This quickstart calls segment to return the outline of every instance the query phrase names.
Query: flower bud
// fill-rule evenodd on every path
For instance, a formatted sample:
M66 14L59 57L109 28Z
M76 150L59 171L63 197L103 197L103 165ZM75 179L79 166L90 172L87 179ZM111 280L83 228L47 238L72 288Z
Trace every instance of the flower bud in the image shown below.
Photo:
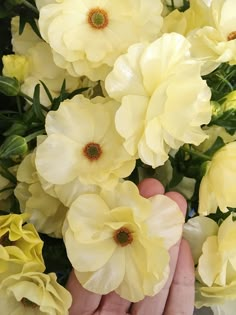
M12 124L11 127L4 132L4 136L17 135L23 136L25 133L28 127L23 123L21 122L16 122Z
M232 109L236 110L236 90L235 90L231 92L227 95L227 96L223 104L224 111L227 111Z
M28 59L24 56L16 55L13 54L9 55L4 55L2 59L3 64L3 68L2 72L4 76L15 78L20 82L23 82L28 73L29 67L29 63Z
M0 158L3 159L11 158L14 159L18 157L18 156L22 156L27 152L28 148L27 142L26 142L25 138L22 137L17 135L13 135L6 138L6 139L3 143L0 148Z
M20 90L20 85L17 79L15 78L0 76L0 93L2 93L7 96L15 96L19 94Z

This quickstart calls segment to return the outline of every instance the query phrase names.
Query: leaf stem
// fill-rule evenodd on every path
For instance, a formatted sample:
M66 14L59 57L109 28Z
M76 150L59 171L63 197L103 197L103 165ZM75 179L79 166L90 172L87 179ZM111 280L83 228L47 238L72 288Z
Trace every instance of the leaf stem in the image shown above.
M190 154L205 160L207 161L211 161L211 157L205 154L189 149L185 147L182 147L181 149L186 152Z
M42 130L39 130L25 137L25 139L27 143L32 140L34 139L39 135L41 135L45 132L44 129L40 129Z

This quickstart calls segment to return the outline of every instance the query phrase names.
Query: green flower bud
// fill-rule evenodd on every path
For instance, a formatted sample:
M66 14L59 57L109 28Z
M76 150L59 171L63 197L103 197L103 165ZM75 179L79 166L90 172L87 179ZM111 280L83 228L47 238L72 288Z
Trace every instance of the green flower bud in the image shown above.
M19 94L20 90L20 84L17 79L8 77L0 76L0 93L2 93L6 95L7 96L15 96Z
M27 128L26 124L25 124L21 122L15 122L8 130L4 132L4 136L17 135L24 136L27 129Z
M28 150L28 146L26 141L25 138L22 137L17 135L11 135L4 141L0 148L0 157L1 159L5 159L9 158L14 159L18 158L19 156L23 156L27 151Z
M223 109L224 107L219 103L215 101L211 101L212 116L217 117L221 116L222 115L224 110Z
M224 111L229 111L227 110L235 109L236 111L236 90L235 90L231 92L227 95L225 100L223 104Z

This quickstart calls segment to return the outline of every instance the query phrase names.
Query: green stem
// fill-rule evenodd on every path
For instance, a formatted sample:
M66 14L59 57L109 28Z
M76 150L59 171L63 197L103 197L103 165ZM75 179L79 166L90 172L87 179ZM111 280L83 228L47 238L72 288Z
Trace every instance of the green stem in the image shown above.
M22 92L20 92L19 95L31 102L33 103L33 99L24 93Z
M30 3L30 2L26 0L22 0L22 4L24 5L38 15L39 13L36 7Z
M195 151L192 150L185 147L182 147L181 149L186 152L190 154L198 157L203 159L207 161L211 161L211 157L205 154Z
M39 135L41 135L46 131L43 129L40 130L35 132L25 137L25 139L27 143L34 139Z
M22 112L20 100L19 96L17 94L16 98L17 108L20 115L22 115Z

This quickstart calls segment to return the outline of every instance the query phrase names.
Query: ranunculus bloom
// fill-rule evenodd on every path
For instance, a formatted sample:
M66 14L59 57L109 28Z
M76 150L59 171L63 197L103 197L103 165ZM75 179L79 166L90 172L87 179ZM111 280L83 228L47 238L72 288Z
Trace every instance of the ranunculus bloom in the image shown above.
M148 200L140 196L137 188L134 183L125 180L123 183L119 183L113 191L102 190L100 194L85 194L78 197L74 202L69 210L63 229L64 240L69 258L75 270L76 275L79 281L87 290L100 294L106 294L114 290L122 297L134 302L141 300L146 296L152 296L161 290L168 278L169 272L169 256L168 249L178 241L182 233L183 216L176 203L165 195L158 195Z
M27 95L33 97L35 87L37 84L41 84L40 95L40 101L45 106L51 105L51 103L40 81L41 81L47 86L53 98L59 96L64 79L66 82L66 89L69 93L80 87L81 83L79 78L75 78L69 75L67 71L56 66L54 62L50 46L37 36L29 25L25 25L23 33L19 36L19 19L15 17L12 21L12 37L13 51L18 55L12 55L13 57L8 56L8 61L5 57L4 66L4 70L5 76L11 72L14 73L21 70L17 77L22 82L21 91ZM14 65L17 61L17 67ZM24 64L22 64L24 60Z
M236 17L235 19L236 2L233 0L212 0L210 6L209 10L210 14L207 24L203 27L190 34L189 39L192 45L191 51L194 57L198 58L206 62L204 72L206 73L210 72L216 68L220 63L227 62L231 64L236 64Z
M36 154L32 153L27 155L19 166L17 173L17 177L18 183L14 191L15 195L20 203L20 207L21 211L29 214L29 217L28 221L34 224L38 232L44 233L56 237L61 237L62 235L61 231L67 210L67 209L54 194L53 196L45 191L43 188L37 173L35 165L35 155Z
M38 173L48 182L54 184L66 184L78 178L84 184L94 184L108 187L117 183L119 179L130 175L135 165L135 158L129 155L123 147L122 139L115 129L114 122L114 116L119 104L113 100L97 97L91 101L80 95L70 100L63 101L58 110L49 112L46 118L46 129L48 136L46 140L37 147L36 154L36 158L35 162Z
M124 139L124 146L129 153L134 155L138 154L142 161L154 168L164 163L168 158L168 154L171 148L177 149L185 143L200 144L206 137L200 126L209 122L211 117L211 111L210 102L211 92L205 81L201 79L200 71L201 65L190 57L190 43L182 36L175 33L167 34L150 44L136 44L130 47L127 54L120 56L115 63L114 68L105 81L105 85L109 95L122 103L116 114L115 122L117 130Z
M12 214L0 216L0 252L1 250L0 259L0 280L5 277L9 274L19 272L27 267L24 265L28 265L30 269L38 271L44 271L45 268L44 263L42 256L42 251L43 243L33 225L29 223L24 224L28 215L22 214L23 215Z
M5 315L20 315L24 314L31 315L64 315L69 314L68 309L70 308L72 300L70 293L56 281L56 277L55 273L45 274L38 272L30 272L26 273L22 273L11 275L3 280L0 285L0 297L1 313Z
M207 215L211 213L215 213L218 206L222 212L227 212L229 207L236 208L236 180L235 182L236 174L236 142L232 142L227 144L215 153L211 161L207 162L206 172L202 179L200 184L199 197L199 205L198 212L203 215Z
M236 249L235 245L236 229L236 223L232 214L223 221L215 235L208 236L202 246L202 254L199 259L197 269L197 278L198 280L196 288L196 303L197 307L214 305L227 303L227 301L231 301L236 299Z
M160 0L140 0L136 1L128 0L115 0L111 1L99 0L88 1L80 0L66 0L62 1L54 1L50 4L40 8L39 26L42 36L51 47L54 55L54 60L58 66L68 69L69 73L75 76L86 75L92 80L104 79L107 74L110 70L116 58L122 53L124 53L131 44L142 41L152 41L158 36L162 22L161 12L162 10L162 4Z

